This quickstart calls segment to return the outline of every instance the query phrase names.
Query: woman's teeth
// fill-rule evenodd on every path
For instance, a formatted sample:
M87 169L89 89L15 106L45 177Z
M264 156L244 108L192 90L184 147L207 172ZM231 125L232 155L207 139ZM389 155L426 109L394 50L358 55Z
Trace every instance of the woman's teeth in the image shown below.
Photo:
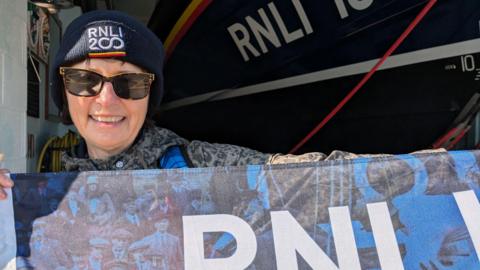
M117 116L109 116L111 117L103 116L92 116L92 118L96 121L100 122L115 123L120 121L125 117Z

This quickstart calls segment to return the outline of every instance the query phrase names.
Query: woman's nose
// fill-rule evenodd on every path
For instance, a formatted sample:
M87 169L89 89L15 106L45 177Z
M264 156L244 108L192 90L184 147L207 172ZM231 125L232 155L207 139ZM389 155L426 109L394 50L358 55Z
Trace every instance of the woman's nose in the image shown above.
M97 97L97 102L101 103L103 105L107 105L109 104L118 102L119 98L116 94L114 90L113 85L111 82L104 82L101 91Z

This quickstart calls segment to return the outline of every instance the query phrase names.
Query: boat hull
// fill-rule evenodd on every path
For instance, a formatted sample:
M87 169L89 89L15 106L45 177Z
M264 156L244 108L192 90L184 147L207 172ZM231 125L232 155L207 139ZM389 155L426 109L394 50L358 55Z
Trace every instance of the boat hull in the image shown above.
M351 10L346 18L342 19L334 1L292 0L274 4L290 34L300 29L303 36L289 43L285 42L288 36L283 35L278 22L273 19L271 6L265 1L229 1L213 2L198 18L172 52L165 68L165 83L167 92L162 112L156 118L158 123L188 138L244 145L266 152L287 152L321 121L364 76L413 19L425 3L416 1L393 1L388 4L373 0L370 7L356 13ZM466 103L479 87L480 48L479 37L480 3L476 1L448 1L438 3L396 52L348 104L318 133L299 152L317 151L328 152L337 149L355 152L372 152L403 153L430 147L435 140L443 134ZM255 32L247 18L265 24L268 20L262 20L265 13L281 43L278 48L270 40L263 38L267 51L263 53L259 39L255 39ZM252 49L244 48L248 60L237 45L241 35L235 36L229 29L235 25L243 25L250 34ZM298 3L306 14L308 23L299 15ZM261 55L252 54L256 49Z

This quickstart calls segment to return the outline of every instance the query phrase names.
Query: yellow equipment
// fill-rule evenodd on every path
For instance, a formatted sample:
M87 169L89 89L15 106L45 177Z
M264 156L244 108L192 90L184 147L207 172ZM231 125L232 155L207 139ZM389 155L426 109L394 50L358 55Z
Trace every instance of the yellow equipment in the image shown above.
M37 163L37 167L36 171L40 173L41 172L58 172L62 171L61 158L61 152L69 150L76 146L79 142L79 136L73 131L69 130L63 137L59 137L55 136L50 138L49 139L42 149Z

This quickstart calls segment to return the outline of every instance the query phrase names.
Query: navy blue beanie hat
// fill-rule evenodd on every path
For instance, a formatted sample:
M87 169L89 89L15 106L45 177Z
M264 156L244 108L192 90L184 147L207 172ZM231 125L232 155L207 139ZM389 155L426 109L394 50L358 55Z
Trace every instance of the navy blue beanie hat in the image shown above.
M113 58L134 64L156 75L151 87L149 102L148 115L151 116L159 106L163 95L163 76L162 72L164 59L164 51L162 43L155 34L142 23L122 12L107 10L99 10L83 14L73 21L67 28L54 61L50 68L50 87L53 100L63 114L67 113L64 101L64 89L62 77L59 73L59 67L71 65L89 58Z

